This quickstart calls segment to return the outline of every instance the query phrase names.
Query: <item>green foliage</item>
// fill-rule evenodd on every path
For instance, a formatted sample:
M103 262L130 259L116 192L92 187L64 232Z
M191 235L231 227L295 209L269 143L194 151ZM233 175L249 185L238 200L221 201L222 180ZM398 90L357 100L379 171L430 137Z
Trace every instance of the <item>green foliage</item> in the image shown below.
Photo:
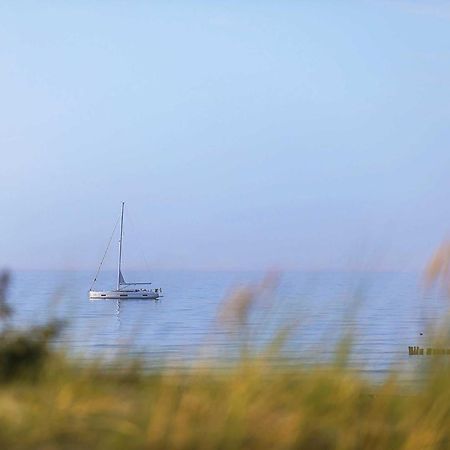
M6 300L6 294L11 276L6 272L0 273L0 318L3 322L0 332L0 382L25 377L31 379L35 379L39 374L45 364L47 359L51 356L50 345L51 340L60 332L63 323L58 321L53 321L41 326L34 326L27 329L18 329L13 327L8 320L12 317L13 310Z
M36 378L41 370L47 359L51 354L50 347L50 342L59 332L61 325L59 322L52 322L43 326L32 327L22 331L8 328L0 333L0 381L5 381L20 377Z

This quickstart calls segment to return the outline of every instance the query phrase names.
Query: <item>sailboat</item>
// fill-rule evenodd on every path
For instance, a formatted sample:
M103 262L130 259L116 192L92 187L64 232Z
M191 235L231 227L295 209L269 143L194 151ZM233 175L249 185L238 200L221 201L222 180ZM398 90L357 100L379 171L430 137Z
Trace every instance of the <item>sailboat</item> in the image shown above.
M91 300L106 299L123 300L132 299L153 300L158 299L161 295L161 289L159 288L154 289L142 288L137 288L137 286L143 285L147 286L151 284L150 282L126 282L121 271L122 261L123 230L124 216L124 208L125 204L123 201L121 206L120 225L119 252L117 274L117 285L115 290L102 291L92 290L104 259L102 261L89 291L89 297ZM109 245L105 253L108 251Z

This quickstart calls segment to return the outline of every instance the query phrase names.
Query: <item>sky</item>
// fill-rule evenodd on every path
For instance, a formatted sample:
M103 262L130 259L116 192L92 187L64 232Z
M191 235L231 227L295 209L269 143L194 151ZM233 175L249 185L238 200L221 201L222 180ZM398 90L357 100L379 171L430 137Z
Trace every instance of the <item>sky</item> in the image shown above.
M450 3L442 1L212 1L82 1L72 2L0 2L0 265L16 269L96 269L118 216L121 200L126 202L124 263L130 268L141 268L143 257L152 268L172 269L239 270L420 270L437 245L450 235ZM117 238L113 238L111 262L114 266Z

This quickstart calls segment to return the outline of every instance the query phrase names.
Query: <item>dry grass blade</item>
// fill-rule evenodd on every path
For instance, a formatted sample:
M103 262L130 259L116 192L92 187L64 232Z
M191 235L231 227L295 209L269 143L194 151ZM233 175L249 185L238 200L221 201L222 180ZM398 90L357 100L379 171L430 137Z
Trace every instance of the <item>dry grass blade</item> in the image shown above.
M444 242L440 247L435 253L429 263L426 269L426 281L430 284L437 282L440 282L447 292L450 298L450 242Z
M9 272L5 271L0 274L0 319L4 319L10 317L12 313L12 308L8 304L6 300L6 295L10 280Z

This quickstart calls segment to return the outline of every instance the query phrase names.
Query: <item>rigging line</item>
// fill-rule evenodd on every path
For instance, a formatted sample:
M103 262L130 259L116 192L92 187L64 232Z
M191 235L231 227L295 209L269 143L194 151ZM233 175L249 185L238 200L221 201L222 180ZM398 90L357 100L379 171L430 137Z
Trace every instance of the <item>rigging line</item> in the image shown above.
M132 227L134 232L137 236L137 237L140 242L145 242L141 239L142 237L134 223L134 222L128 210L127 209L126 214L126 215ZM145 268L148 273L152 272L151 271L150 266L144 252L141 247L141 246L137 246L139 247L139 251L144 262Z
M90 289L91 291L96 281L102 266L104 262L105 258L110 246L116 229L120 219L120 217L119 215L116 222L112 233L110 238L106 249L99 266L93 281L91 285Z

